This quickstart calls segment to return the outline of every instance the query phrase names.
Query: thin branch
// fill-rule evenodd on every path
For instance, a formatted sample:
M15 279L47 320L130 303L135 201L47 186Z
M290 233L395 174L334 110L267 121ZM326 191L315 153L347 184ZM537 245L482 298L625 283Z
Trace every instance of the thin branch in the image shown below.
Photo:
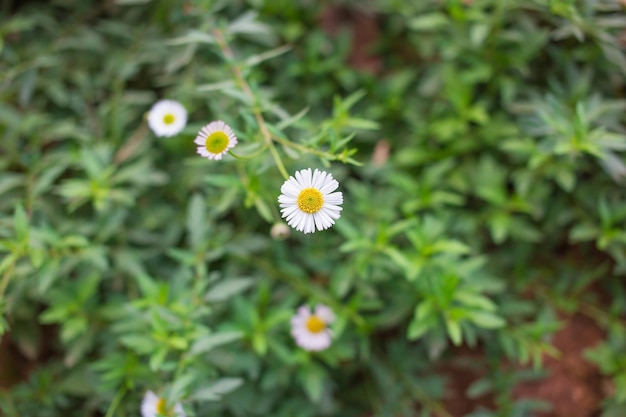
M237 83L244 93L254 104L252 111L255 117L257 124L267 146L279 170L285 179L289 178L287 171L273 142L272 136L268 129L260 108L258 107L256 96L245 79L239 67L234 64L234 55L227 43L222 33L218 28L213 31L217 43L230 66Z

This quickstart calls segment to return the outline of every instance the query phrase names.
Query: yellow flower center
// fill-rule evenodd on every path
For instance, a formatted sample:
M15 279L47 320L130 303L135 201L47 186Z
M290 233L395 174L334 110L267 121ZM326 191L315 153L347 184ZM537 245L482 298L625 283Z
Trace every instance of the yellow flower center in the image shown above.
M306 324L306 328L312 333L318 333L324 330L326 326L325 325L324 321L322 320L318 317L314 315L311 315L307 320Z
M227 134L221 131L217 131L209 135L206 140L205 145L206 149L211 153L216 154L222 153L227 147L229 143L229 139Z
M165 399L161 398L160 397L156 405L156 410L157 414L162 415L168 415L168 411L166 407L166 403Z
M318 190L314 188L304 188L299 194L297 200L297 204L300 210L306 213L311 214L318 212L323 206L324 200L322 193Z
M173 114L169 113L167 114L165 114L163 118L163 123L167 125L173 124L175 120L175 116Z

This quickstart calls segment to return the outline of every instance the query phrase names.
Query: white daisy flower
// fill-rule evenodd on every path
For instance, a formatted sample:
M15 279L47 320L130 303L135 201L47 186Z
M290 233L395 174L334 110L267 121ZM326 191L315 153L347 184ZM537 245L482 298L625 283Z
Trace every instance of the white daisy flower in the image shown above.
M327 326L334 321L335 317L331 309L323 305L316 305L313 314L307 305L299 308L297 314L291 319L291 333L294 338L297 345L308 351L320 351L330 347L332 332Z
M141 411L142 417L155 417L159 416L176 417L187 417L180 403L178 403L171 407L167 404L165 399L158 397L153 391L148 391L144 396L141 405Z
M147 117L149 128L158 136L170 137L177 134L185 128L187 121L187 112L183 105L176 101L172 100L160 100L153 105Z
M209 159L220 160L224 154L234 147L235 147L238 142L233 130L223 121L214 121L203 127L194 141L197 146L198 144L197 151L198 154Z
M280 204L282 216L290 226L305 233L314 233L316 229L320 231L331 227L339 217L342 209L343 197L341 192L332 192L338 188L338 182L333 179L332 175L316 169L312 174L310 168L296 172L295 177L291 177L285 181L281 188L282 195L277 199Z

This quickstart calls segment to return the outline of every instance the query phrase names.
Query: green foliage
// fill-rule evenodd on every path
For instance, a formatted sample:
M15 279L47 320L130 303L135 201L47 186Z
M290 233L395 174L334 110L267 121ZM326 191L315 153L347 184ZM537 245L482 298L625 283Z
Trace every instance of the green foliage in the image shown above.
M335 9L324 2L203 0L194 2L117 0L107 1L10 1L0 6L0 329L15 356L29 364L0 391L0 414L10 416L136 416L144 393L150 389L171 404L181 401L188 415L271 416L446 416L446 383L455 374L445 370L462 347L474 351L480 375L465 393L469 399L490 395L494 409L476 409L470 416L527 416L550 405L510 396L518 382L540 377L543 355L559 356L549 337L561 327L558 313L587 315L606 331L607 339L586 354L615 385L615 394L604 403L604 417L623 415L626 387L626 295L622 282L626 267L624 128L626 57L623 51L624 5L616 1L480 0L344 2ZM338 180L344 199L342 215L332 229L312 234L271 234L283 224L277 201L283 181L301 168L324 168ZM289 323L300 305L330 306L336 316L331 347L311 353L294 344ZM193 141L198 131L211 120L225 120L236 133L240 144L218 162L198 157ZM189 111L189 123L179 135L162 139L151 133L144 118L158 98L176 99ZM363 43L379 65L370 72L357 56ZM369 19L375 39L369 45L354 22ZM326 14L334 13L352 22L335 31Z

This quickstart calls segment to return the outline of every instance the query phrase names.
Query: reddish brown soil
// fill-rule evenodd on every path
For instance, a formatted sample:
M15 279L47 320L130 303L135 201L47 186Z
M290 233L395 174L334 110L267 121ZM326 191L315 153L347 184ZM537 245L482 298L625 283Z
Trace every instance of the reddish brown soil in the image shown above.
M16 361L16 355L14 350L7 335L4 337L0 337L0 389L7 388L9 387L20 379L20 372L19 361Z
M373 49L380 36L380 32L375 15L367 13L362 10L350 9L334 5L329 5L322 12L318 18L318 22L325 32L331 36L336 36L343 30L347 30L351 35L352 41L347 64L354 69L375 74L379 74L382 70L383 63L381 57L375 55Z
M442 404L446 411L451 415L455 417L461 417L480 408L494 409L493 398L489 395L471 399L466 396L467 389L476 381L482 378L487 372L486 366L483 353L480 349L473 350L466 347L462 347L454 351L453 359L446 359L446 363L439 370L447 375L446 395Z
M554 335L553 344L562 354L559 358L544 357L544 367L549 373L549 377L543 380L519 385L515 391L516 398L528 397L541 399L551 403L554 407L551 412L537 414L537 417L594 417L600 415L602 401L605 397L608 385L603 379L594 365L584 358L583 353L586 349L594 347L604 339L604 333L594 321L583 315L577 314L567 317L563 317L564 325L562 329Z
M594 321L583 315L577 314L570 316L562 316L563 326L553 337L553 345L562 353L558 358L544 357L543 368L548 373L545 379L519 384L512 393L515 399L525 398L541 400L552 405L552 410L548 412L538 412L535 417L598 417L601 413L601 403L610 393L610 385L603 379L594 365L584 358L583 352L587 349L595 346L605 338L604 333ZM467 397L466 393L471 384L480 379L487 372L483 352L479 349L473 350L464 347L454 350L453 359L446 359L446 364L439 368L441 372L448 375L446 396L442 404L451 417L462 417L481 408L495 410L492 396L488 395L473 399Z

